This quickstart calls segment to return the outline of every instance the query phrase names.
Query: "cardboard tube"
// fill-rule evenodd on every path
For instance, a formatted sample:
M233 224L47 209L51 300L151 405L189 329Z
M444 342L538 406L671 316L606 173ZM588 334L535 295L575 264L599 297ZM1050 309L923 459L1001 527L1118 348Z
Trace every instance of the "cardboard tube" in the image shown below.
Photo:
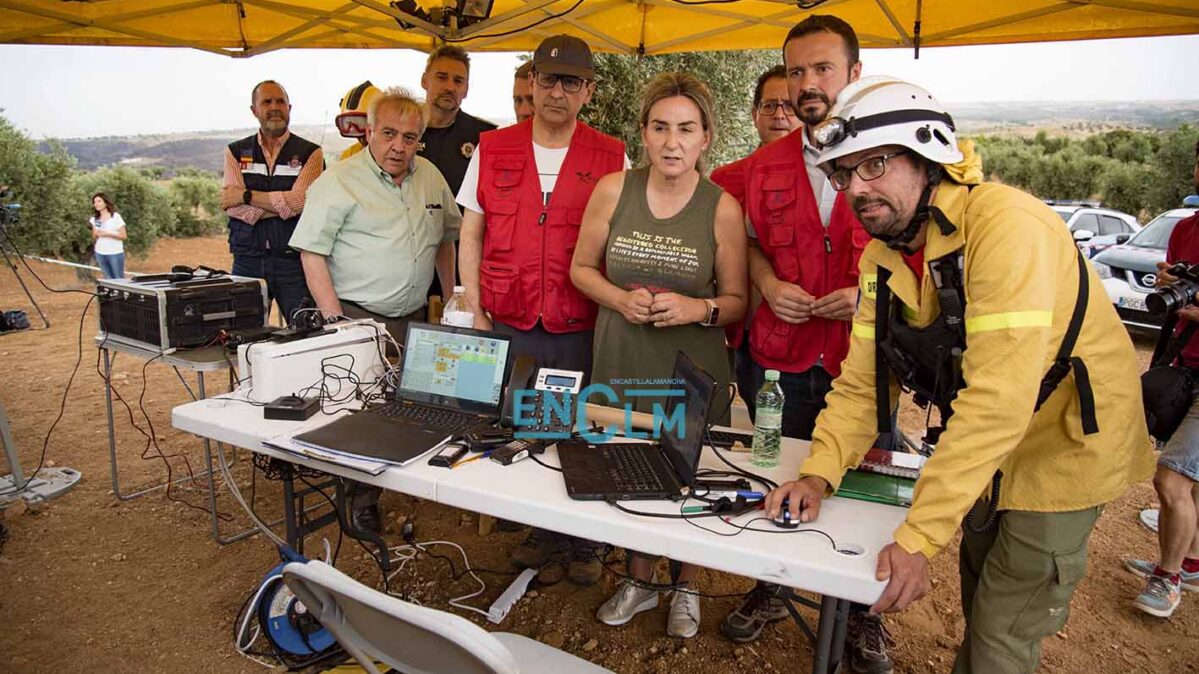
M625 427L630 420L633 427L640 430L654 430L654 424L653 415L639 412L587 403L585 411L587 421L593 425Z

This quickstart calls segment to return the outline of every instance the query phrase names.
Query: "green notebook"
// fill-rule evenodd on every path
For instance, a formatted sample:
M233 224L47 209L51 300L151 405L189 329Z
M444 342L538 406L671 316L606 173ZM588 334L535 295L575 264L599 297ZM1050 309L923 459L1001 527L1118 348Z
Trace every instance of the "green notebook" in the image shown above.
M915 483L912 479L857 470L850 470L844 475L840 486L836 492L836 496L905 507L911 506Z

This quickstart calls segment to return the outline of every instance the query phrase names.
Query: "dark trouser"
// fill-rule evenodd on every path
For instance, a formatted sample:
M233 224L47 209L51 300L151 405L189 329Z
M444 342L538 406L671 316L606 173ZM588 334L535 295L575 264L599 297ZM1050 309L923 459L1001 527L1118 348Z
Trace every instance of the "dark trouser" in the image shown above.
M354 319L372 319L384 325L386 329L397 343L402 346L406 338L408 324L413 321L421 322L425 320L427 313L427 307L422 307L407 315L398 317L389 317L369 311L354 303L341 299L342 312L346 317ZM399 354L390 353L394 350L388 344L388 355L398 357Z
M593 356L592 351L594 332L590 330L572 333L556 334L547 332L539 322L528 330L521 330L495 320L493 324L493 331L512 336L512 357L523 355L532 356L536 361L538 367L545 367L584 372L583 382L590 381L592 370ZM564 537L575 547L599 545L596 542L539 529L539 534L543 537L549 539Z
M547 332L538 321L530 330L521 330L495 320L492 327L495 332L511 336L512 340L511 348L513 356L525 355L532 356L539 367L580 371L584 373L583 382L589 382L591 377L593 358L592 350L594 335L594 330L570 333L556 334Z
M95 258L103 274L105 279L119 279L124 278L124 274L125 252L113 254L95 254Z
M1061 630L1068 618L1071 597L1086 571L1087 545L1092 530L1103 509L1099 506L1071 512L1044 513L1020 511L1002 511L996 525L979 535L964 527L960 550L961 597L966 630L952 670L954 674L1021 674L1034 672L1039 661L1042 639ZM974 506L976 510L984 507L981 501Z
M307 302L312 305L299 255L273 256L268 255L258 256L234 254L232 273L235 275L262 279L266 281L268 297L278 303L280 314L286 323L290 324L292 315Z
M831 389L832 377L823 367L816 365L801 373L780 372L779 383L784 396L784 404L782 424L782 432L784 436L810 441L815 424L816 417L825 406L825 397ZM753 361L752 366L753 390L756 394L765 382L765 368Z
M752 423L755 419L756 396L760 388L761 384L755 387L754 365L749 350L749 338L748 331L746 331L741 345L738 349L734 350L732 356L733 372L738 394L746 406Z

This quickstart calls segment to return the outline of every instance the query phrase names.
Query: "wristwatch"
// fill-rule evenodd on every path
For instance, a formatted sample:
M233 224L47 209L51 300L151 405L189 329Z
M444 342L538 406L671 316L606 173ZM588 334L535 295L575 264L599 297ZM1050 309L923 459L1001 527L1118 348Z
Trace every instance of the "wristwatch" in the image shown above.
M243 204L248 205L251 203L252 197L252 190L246 189L243 194Z
M706 299L704 300L708 307L708 314L700 324L709 327L714 326L718 323L719 317L719 307L716 302L710 299Z

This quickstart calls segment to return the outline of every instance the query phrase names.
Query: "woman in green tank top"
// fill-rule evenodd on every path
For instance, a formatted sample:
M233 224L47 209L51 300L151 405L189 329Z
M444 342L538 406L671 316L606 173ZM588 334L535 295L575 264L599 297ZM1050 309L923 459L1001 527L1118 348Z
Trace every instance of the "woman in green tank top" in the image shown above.
M712 98L707 86L689 74L663 73L648 84L641 105L640 123L647 166L602 177L588 202L572 263L571 277L576 287L600 305L595 334L592 384L610 385L623 405L627 388L669 388L676 351L682 351L716 379L718 387L708 420L727 423L729 412L729 361L722 327L742 318L747 304L747 239L738 202L700 174L701 162L715 134ZM597 618L608 624L624 624L637 613L657 606L658 592L627 581L599 610ZM673 636L690 637L699 629L699 603L695 593L674 592L666 630ZM630 575L644 582L652 581L655 559L630 553ZM626 397L637 411L652 412L656 403L665 409L665 398ZM696 574L696 567L684 564L678 582L684 589Z

